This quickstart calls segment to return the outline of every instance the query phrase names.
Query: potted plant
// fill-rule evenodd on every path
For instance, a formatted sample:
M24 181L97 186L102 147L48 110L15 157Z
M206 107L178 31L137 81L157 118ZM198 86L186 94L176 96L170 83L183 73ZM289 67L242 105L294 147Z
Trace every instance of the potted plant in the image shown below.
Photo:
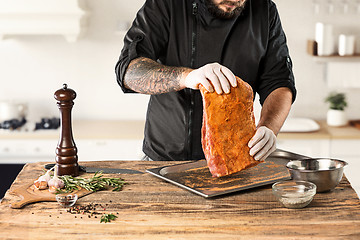
M327 113L327 124L330 126L342 126L347 125L347 119L345 111L344 111L347 106L347 103L346 98L344 93L338 93L334 92L329 94L327 98L326 97L325 102L328 102L330 105L329 109Z

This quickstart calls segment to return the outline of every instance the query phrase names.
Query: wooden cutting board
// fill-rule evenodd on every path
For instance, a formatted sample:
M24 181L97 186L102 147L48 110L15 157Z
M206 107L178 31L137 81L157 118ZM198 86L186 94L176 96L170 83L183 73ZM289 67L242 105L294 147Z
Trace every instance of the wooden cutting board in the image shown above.
M21 208L26 205L30 203L41 202L47 202L56 201L56 196L54 193L50 193L47 189L43 190L39 190L34 187L33 183L29 183L17 188L9 193L15 195L20 196L21 200L16 202L12 202L10 205L11 208ZM93 192L85 189L81 188L82 189L71 192L78 194L78 198L89 194Z

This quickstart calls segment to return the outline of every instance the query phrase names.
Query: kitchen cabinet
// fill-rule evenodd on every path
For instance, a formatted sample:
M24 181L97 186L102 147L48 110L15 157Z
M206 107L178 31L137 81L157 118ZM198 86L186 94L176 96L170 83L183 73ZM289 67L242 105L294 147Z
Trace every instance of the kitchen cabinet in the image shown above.
M342 157L340 156L349 157L360 157L360 138L359 140L353 139L332 139L331 143L330 154L333 157Z
M277 142L277 148L301 154L310 157L329 157L330 141L329 139L283 139L279 138Z
M0 139L0 164L10 164L25 163L41 161L53 161L55 158L55 151L57 142L54 138L54 140L44 139L31 139L29 142L29 139Z
M345 140L343 139L333 139L331 142L330 153L330 157L343 160L350 164L344 170L346 175L350 181L353 187L360 197L360 178L359 174L360 166L360 140L352 139Z
M360 197L360 177L359 173L360 167L360 139L347 139L346 136L340 136L340 138L335 138L330 136L328 139L283 139L280 137L277 142L277 148L301 154L306 156L318 158L322 158L326 157L338 159L346 161L349 165L345 167L344 172L353 187ZM341 129L337 129L336 132L341 132Z
M142 139L98 139L86 140L80 139L82 140L78 140L76 144L78 149L78 157L79 161L105 160L139 160L143 157L142 146Z
M278 137L277 146L278 148L294 152L311 157L328 157L343 160L350 164L344 170L345 174L360 197L360 175L358 174L360 167L360 130L349 125L342 127L328 127L325 121L318 121L320 126L320 130L316 132L302 133L279 133Z
M79 161L104 160L139 160L143 157L142 148L144 121L121 121L99 120L92 121L88 120L78 120L73 122L73 136L78 152ZM59 129L55 130L21 131L12 131L8 130L0 131L0 164L11 163L28 163L40 161L54 161L55 157L55 152L59 139Z
M63 35L70 43L75 41L85 32L88 13L79 7L79 0L0 0L0 40L6 36L33 35Z
M76 146L78 150L78 157L79 161L104 160L139 160L143 157L142 148L142 139L78 139L76 142ZM29 141L28 139L8 140L0 140L0 164L5 164L28 163L42 161L55 161L55 150L57 146L57 139L48 139L46 140L36 139Z
M330 144L331 136L327 130L327 125L323 122L317 122L319 127L318 126L318 130L311 131L297 132L282 132L282 131L278 134L277 141L277 148L297 153L303 155L311 157L328 157L329 155Z

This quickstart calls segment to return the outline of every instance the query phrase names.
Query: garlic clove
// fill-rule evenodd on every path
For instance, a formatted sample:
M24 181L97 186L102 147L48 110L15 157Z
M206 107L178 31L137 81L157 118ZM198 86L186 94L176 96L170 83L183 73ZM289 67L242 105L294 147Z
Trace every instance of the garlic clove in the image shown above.
M60 189L65 187L65 184L63 180L61 178L60 180L59 178L58 185Z
M49 188L48 187L47 183L48 182L42 181L41 180L39 189L42 190Z
M49 188L49 192L53 193L57 193L56 192L58 188L57 188L54 186L50 186Z
M55 186L55 182L57 181L53 178L48 182L48 186L51 187Z
M47 189L48 185L46 181L44 181L36 180L34 183L35 188L40 189L38 190L42 190Z
M35 182L34 180L34 187L37 189L39 189L40 185L40 181L36 180Z
M48 183L49 187L53 187L61 189L62 188L66 185L65 184L63 180L59 178L55 175Z

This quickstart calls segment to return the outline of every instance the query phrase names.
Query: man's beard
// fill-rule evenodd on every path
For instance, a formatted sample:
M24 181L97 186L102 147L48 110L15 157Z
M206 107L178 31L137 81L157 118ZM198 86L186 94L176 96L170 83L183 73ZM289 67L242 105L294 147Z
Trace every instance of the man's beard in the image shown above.
M243 12L245 5L246 1L244 2L240 2L234 3L230 1L224 0L219 4L223 4L226 3L227 5L238 6L230 12L226 12L219 8L213 1L214 0L205 0L205 3L210 13L215 17L222 19L230 19L234 18L238 16Z

